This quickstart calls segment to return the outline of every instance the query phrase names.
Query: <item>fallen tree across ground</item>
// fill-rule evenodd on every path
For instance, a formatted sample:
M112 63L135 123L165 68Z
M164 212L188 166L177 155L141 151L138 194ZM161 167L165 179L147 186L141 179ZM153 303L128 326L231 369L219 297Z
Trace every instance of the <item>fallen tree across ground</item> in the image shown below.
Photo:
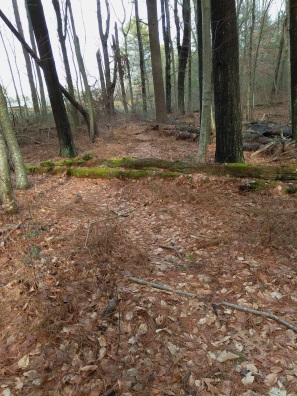
M39 166L34 166L28 165L27 170L32 173L50 173L55 174L65 172L70 176L93 178L138 178L151 176L162 177L177 177L183 174L199 173L200 172L212 175L227 175L240 178L254 178L268 180L297 181L297 169L295 165L272 166L264 166L245 164L216 164L212 163L206 164L190 163L179 161L168 161L156 158L145 158L141 159L133 158L109 159L101 159L90 155L79 159L59 161L58 162L46 161Z

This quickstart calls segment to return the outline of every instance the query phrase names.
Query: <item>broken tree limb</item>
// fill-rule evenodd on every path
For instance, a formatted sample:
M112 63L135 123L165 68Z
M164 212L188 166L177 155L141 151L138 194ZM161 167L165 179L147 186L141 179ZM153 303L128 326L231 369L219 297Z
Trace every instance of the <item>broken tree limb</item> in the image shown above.
M158 289L167 291L179 294L185 295L191 297L196 297L196 294L191 293L179 290L175 290L168 286L154 283L150 282L137 278L133 277L129 277L128 279L136 283L150 286Z
M1 9L0 12L0 17L11 31L31 57L33 58L38 66L43 69L44 66L42 62L36 54L28 44L22 36L9 20L2 11ZM60 87L61 91L64 95L71 103L83 116L87 125L88 129L89 132L90 130L90 126L89 115L88 113L63 86L60 83Z
M14 231L18 229L28 220L32 218L33 217L29 216L24 219L19 223L15 225L13 225L10 229L10 230L6 236L2 238L0 245L3 246L4 246L6 242L10 236Z
M223 301L212 305L215 307L222 305L230 307L234 309L255 314L260 316L264 316L270 319L272 319L282 324L297 333L297 326L294 325L286 321L271 313L265 311L261 311L241 306L237 305L227 302ZM191 297L199 297L195 294L191 293L173 289L171 287L163 285L150 282L138 278L130 277L128 279L136 283L150 286L158 289L172 292L184 295Z
M268 318L272 319L284 325L294 331L297 332L297 326L294 325L286 321L271 313L264 311L257 310L246 307L241 306L227 302L224 301L217 304L218 305L223 305L240 311L252 313L260 316L264 316Z

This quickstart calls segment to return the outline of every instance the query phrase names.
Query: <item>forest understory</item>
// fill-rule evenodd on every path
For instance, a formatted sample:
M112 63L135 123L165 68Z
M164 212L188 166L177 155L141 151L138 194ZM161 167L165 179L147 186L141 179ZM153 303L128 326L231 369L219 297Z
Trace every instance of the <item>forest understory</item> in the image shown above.
M0 327L0 395L82 395L98 396L117 395L160 395L297 396L297 341L296 337L297 269L297 203L296 182L266 181L254 188L248 188L254 180L200 173L163 179L152 176L139 179L91 179L70 177L66 173L29 175L31 189L16 192L20 213L9 216L0 213L0 286L1 304ZM156 158L170 160L194 161L197 155L197 142L178 140L150 127L151 123L121 118L104 124L94 144L89 144L86 130L77 131L74 136L80 157L91 152L98 158ZM53 129L41 128L34 131L25 130L19 138L26 164L37 165L46 160L58 161L58 142ZM286 151L258 153L245 152L246 163L261 165L297 165L297 155L290 149L290 155ZM292 328L264 316L227 307L222 302L271 313L291 324ZM287 124L284 110L279 108L266 117L280 124ZM174 291L167 291L134 282L131 277L169 287ZM185 125L198 126L197 114L178 120ZM215 146L213 142L209 152L209 161L213 162ZM259 119L270 110L260 108L257 115ZM194 296L173 292L177 290L194 294Z

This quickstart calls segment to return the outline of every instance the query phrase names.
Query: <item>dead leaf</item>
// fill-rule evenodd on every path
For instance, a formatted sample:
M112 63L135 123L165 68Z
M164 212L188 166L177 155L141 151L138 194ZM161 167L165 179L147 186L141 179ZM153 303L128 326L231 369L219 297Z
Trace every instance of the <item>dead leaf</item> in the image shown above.
M277 373L271 373L266 376L264 381L265 385L270 386L274 385L277 381L278 375Z
M234 360L239 358L239 356L231 352L229 352L225 350L226 351L223 351L218 355L217 360L220 362L224 362L230 360Z
M18 366L23 369L27 368L29 364L30 360L28 355L24 355L18 362Z

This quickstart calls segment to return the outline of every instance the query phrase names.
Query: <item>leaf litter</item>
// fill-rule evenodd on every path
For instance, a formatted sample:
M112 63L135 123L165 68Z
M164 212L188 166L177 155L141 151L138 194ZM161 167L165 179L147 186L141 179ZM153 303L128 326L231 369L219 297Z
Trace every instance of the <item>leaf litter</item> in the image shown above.
M89 180L43 175L30 176L31 188L27 191L15 191L22 211L8 219L1 214L1 226L7 223L18 224L25 220L9 237L0 249L1 287L0 395L171 395L297 395L297 333L270 319L219 305L215 310L213 305L225 301L257 310L268 311L296 325L297 233L296 196L283 194L284 189L271 186L260 192L242 193L239 188L241 181L233 178L198 174L191 176L182 176L174 180ZM142 132L143 126L133 123L124 128L114 128L112 139L99 138L92 148L82 137L79 141L82 152L94 151L99 156L119 156L158 157L166 159L185 159L196 155L196 143L178 141L158 135L156 131ZM131 282L129 276L197 295L192 297ZM27 162L48 160L48 151L31 152L33 148L23 147ZM53 139L53 154L56 149Z

